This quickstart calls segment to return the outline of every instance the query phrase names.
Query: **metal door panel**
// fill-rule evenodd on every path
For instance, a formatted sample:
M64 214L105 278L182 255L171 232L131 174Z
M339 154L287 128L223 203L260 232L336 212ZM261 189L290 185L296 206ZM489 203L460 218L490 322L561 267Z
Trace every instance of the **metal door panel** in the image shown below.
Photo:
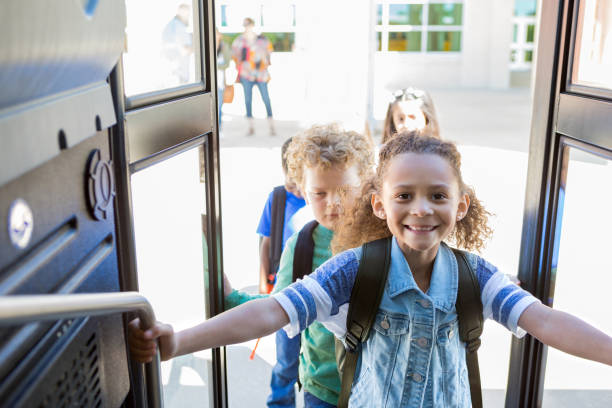
M212 132L214 114L212 110L213 104L210 93L188 97L178 100L131 111L126 114L126 131L129 142L129 163L132 164L186 142L201 135Z
M99 149L101 161L109 161L108 131L101 131L43 165L0 188L0 207L4 216L1 225L4 232L9 229L6 215L15 199L21 199L31 207L33 229L30 243L23 249L14 247L7 234L0 235L0 295L119 291L119 281L115 243L115 230L112 200L107 210L105 219L97 220L91 214L87 200L89 168L92 152ZM0 329L0 400L13 402L19 406L29 406L32 400L26 395L41 386L44 390L34 394L38 397L46 392L56 392L43 385L61 381L53 375L62 376L65 370L55 367L62 362L53 358L54 354L66 349L72 349L72 338L85 329L81 321L42 322ZM112 363L113 374L100 379L100 399L121 403L128 390L129 384L121 318L116 316L112 318L89 318L100 342L108 345L99 356L100 370ZM80 361L78 356L65 356ZM27 384L28 388L19 388L23 384Z
M559 203L564 156L564 146L576 142L581 148L596 154L600 148L611 150L612 142L610 136L612 129L612 105L607 99L610 94L599 89L572 84L570 78L578 10L581 0L566 0L561 2L540 2L536 74L530 143L528 175L523 222L519 276L522 287L528 290L545 304L551 304L550 294L554 291L554 280L552 255L555 249L555 233ZM522 339L513 338L510 372L506 400L506 407L542 406L547 352L547 347L529 335Z
M557 132L567 136L570 136L591 144L601 146L610 150L612 149L612 124L611 103L591 98L567 94L561 94L559 97L559 103L557 121Z

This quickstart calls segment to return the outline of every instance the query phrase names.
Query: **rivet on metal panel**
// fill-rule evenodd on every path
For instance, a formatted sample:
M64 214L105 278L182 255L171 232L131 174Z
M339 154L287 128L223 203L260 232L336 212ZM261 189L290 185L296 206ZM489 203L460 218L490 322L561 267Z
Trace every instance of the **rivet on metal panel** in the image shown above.
M25 200L21 199L16 199L11 205L9 209L8 227L10 239L13 245L20 249L25 248L29 243L32 235L33 227L33 215L29 206Z

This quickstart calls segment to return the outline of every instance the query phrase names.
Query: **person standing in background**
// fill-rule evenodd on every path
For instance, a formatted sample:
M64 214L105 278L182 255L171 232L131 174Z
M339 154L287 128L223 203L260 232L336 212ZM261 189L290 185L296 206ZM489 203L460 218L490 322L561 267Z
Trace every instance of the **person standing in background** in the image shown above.
M192 15L191 8L189 4L184 3L179 5L176 16L165 26L162 35L162 55L170 65L170 69L174 79L178 81L178 85L186 84L190 82L190 60L193 53L193 35L189 30L189 21Z
M223 35L216 28L216 47L217 69L218 110L218 131L221 132L222 124L222 110L224 95L224 91L226 83L226 69L228 68L231 61L231 51L228 45L223 40Z
M257 35L254 31L254 20L250 18L245 18L243 24L245 31L234 40L232 44L232 52L238 72L238 79L243 86L245 98L246 114L248 125L247 135L252 136L255 132L252 113L252 87L256 85L259 90L266 109L270 134L273 137L276 133L274 125L271 104L267 84L270 79L270 75L268 71L268 67L271 63L271 53L273 49L271 42L262 34Z

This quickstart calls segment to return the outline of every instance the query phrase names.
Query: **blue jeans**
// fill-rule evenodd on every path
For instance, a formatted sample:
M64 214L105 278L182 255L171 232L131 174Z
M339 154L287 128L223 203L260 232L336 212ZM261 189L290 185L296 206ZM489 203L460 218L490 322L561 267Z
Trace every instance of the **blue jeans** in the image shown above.
M239 78L244 90L246 110L246 115L248 118L252 118L252 94L253 86L257 85L265 105L266 111L268 117L272 117L272 110L269 96L268 91L267 82L249 81L243 78Z
M218 131L222 130L221 129L222 112L223 100L224 88L219 88L218 86Z
M267 400L267 407L282 408L295 407L295 391L294 386L298 378L299 355L301 342L299 335L291 339L288 338L284 330L279 330L276 334L276 353L277 361L272 371L271 384L271 393Z
M304 407L307 408L335 408L336 406L328 403L324 401L305 391L304 392Z

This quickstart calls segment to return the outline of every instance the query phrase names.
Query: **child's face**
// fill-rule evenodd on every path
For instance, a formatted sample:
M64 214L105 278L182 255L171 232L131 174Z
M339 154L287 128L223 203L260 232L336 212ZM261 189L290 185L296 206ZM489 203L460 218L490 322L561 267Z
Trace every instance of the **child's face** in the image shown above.
M303 198L302 193L296 183L290 178L285 174L285 181L284 185L286 190L294 195L299 198Z
M451 166L445 159L435 154L404 153L396 156L390 162L383 180L382 193L373 195L372 204L375 213L378 217L386 219L389 228L406 255L411 251L427 252L434 258L440 243L453 231L456 221L466 215L469 205L469 195L460 192L457 179Z
M354 165L345 168L344 166L333 166L327 169L319 167L310 168L306 167L304 173L303 191L306 202L311 206L315 219L322 225L327 228L333 230L336 223L343 212L341 199L343 194L348 194L347 200L351 200L355 198L359 192L360 182L359 173L356 166Z
M408 101L402 101L393 105L392 112L392 117L395 128L397 132L405 130L411 131L425 128L426 124L426 119L421 109L420 102L413 100Z

